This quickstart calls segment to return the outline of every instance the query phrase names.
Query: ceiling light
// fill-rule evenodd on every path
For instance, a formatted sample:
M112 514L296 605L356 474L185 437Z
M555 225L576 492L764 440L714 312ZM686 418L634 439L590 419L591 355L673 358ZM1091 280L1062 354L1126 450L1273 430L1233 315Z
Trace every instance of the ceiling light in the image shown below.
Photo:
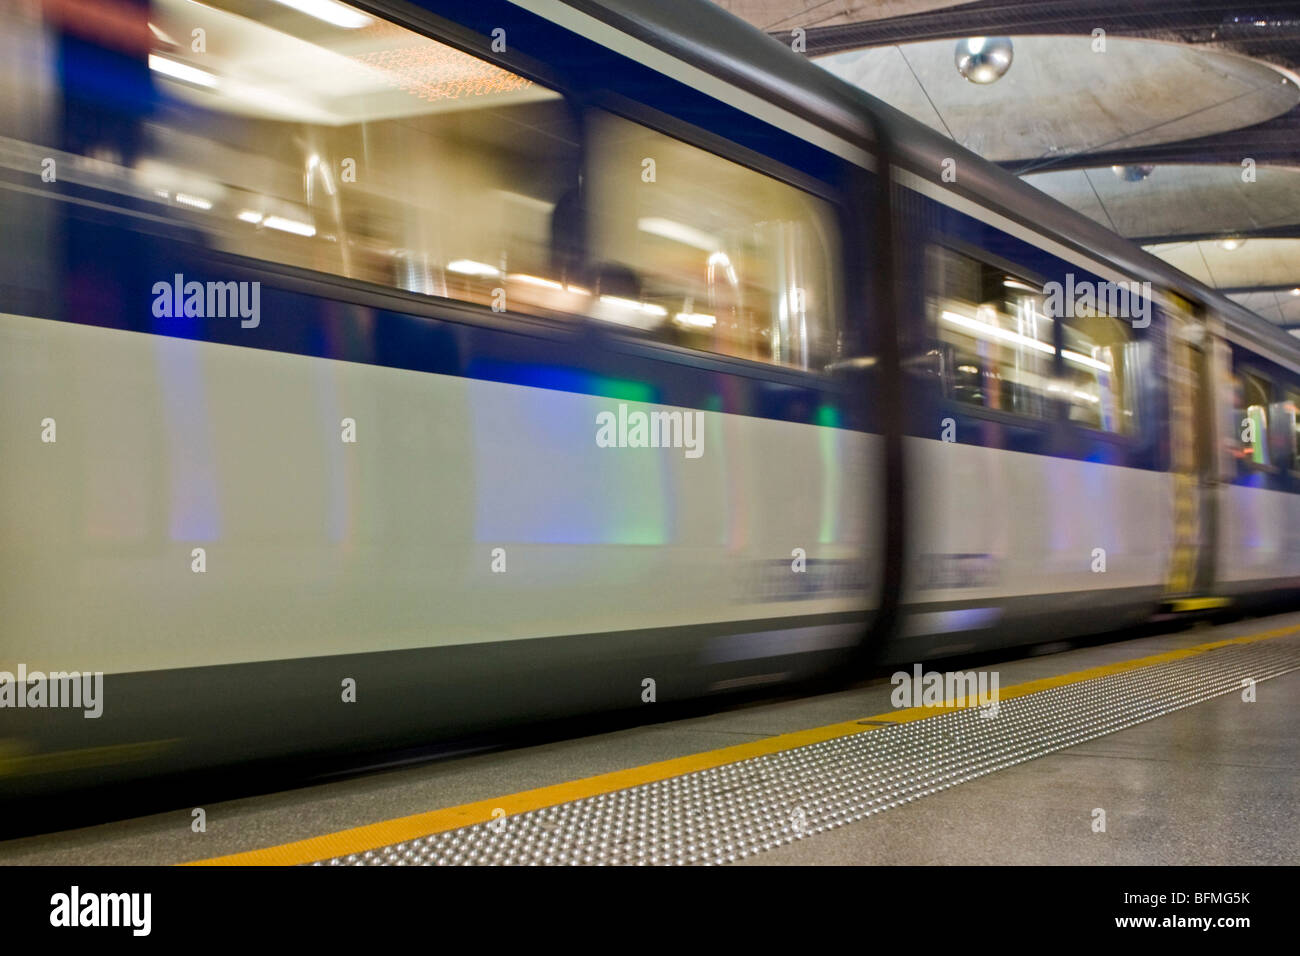
M655 304L645 303L621 297L609 295L601 295L600 302L630 310L640 311L650 315L665 316L668 311L663 307Z
M151 70L174 79L200 86L211 88L217 86L217 77L213 74L181 62L154 54L148 54L148 65Z
M173 38L150 21L148 27L152 34L161 42L173 46L180 46Z
M314 236L316 231L314 226L308 223L277 216L267 216L262 223L267 227L306 237Z
M276 0L276 2L323 21L345 29L354 29L366 26L372 22L372 18L356 9L333 0Z
M977 37L957 41L954 58L957 70L967 80L978 85L987 85L999 80L1010 68L1013 58L1013 44L1009 37Z
M1139 182L1148 178L1154 170L1154 165L1112 165L1112 172L1120 179L1127 182Z
M511 281L560 291L563 287L560 282L526 274L511 274L506 277Z
M177 192L174 198L177 203L206 211L211 209L213 204L210 200L195 195Z
M482 277L494 277L500 275L500 270L488 264L468 259L459 259L451 261L447 266L447 270L453 272L466 275Z
M721 243L716 237L690 226L668 219L656 217L638 218L637 226L640 231L675 241L706 251L716 250Z

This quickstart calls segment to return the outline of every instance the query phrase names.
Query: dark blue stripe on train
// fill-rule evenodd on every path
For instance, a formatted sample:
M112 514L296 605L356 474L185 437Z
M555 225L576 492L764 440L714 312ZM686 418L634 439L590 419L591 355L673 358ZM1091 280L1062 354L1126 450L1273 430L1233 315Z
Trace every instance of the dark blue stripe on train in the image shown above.
M592 321L519 319L483 308L439 299L392 294L353 282L213 255L195 244L141 232L139 219L61 203L64 216L63 302L45 303L32 314L95 326L374 365L811 424L832 423L855 430L878 430L849 384L818 375L635 340ZM239 316L219 318L154 316L155 283L174 285L176 273L187 282L261 281L259 324L244 329ZM12 303L0 303L0 310L14 311Z

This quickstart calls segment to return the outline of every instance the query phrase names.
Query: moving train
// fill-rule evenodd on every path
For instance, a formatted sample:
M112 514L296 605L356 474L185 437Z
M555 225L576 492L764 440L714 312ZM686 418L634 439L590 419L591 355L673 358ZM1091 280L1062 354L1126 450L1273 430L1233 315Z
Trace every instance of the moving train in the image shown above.
M436 2L50 1L0 6L0 449L0 800L314 753L397 747L542 720L637 708L846 672L866 661L909 662L1125 628L1161 614L1247 606L1300 585L1299 345L1279 329L702 0L440 0Z

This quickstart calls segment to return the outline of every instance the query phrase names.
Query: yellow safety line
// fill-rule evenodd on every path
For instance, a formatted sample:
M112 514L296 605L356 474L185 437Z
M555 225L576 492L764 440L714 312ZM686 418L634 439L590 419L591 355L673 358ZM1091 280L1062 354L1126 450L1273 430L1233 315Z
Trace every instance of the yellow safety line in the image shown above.
M880 725L900 724L931 717L966 706L962 699L940 705L901 709L878 715L775 736L751 742L447 808L392 819L267 848L196 861L187 865L291 865L349 855L491 820L498 809L508 816L590 797L803 746L878 729ZM1019 684L999 691L1000 701L1194 656L1227 646L1251 643L1300 633L1300 624L1263 633L1218 641Z
M1171 611L1177 613L1212 609L1226 607L1232 603L1231 599L1222 597L1203 597L1199 598L1176 599L1169 602Z

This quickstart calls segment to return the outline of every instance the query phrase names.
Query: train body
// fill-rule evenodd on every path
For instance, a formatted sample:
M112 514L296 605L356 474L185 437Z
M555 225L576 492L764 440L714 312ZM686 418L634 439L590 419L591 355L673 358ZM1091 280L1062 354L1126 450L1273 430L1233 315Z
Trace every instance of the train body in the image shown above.
M58 3L7 8L0 127L0 448L0 673L104 674L99 716L35 699L13 679L0 715L0 798L313 752L397 746L528 722L780 684L878 660L901 662L1106 631L1171 610L1276 598L1300 583L1297 342L1229 301L708 5L540 0L295 6L124 0L88 23Z

